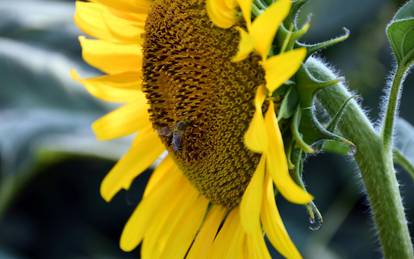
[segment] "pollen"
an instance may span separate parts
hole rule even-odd
[[[230,60],[236,54],[240,38],[239,33],[235,28],[225,30],[214,26],[208,17],[204,0],[157,0],[153,3],[145,25],[145,33],[143,69],[144,89],[150,106],[149,110],[151,121],[163,142],[179,167],[194,186],[213,203],[232,208],[239,203],[260,159],[260,155],[251,152],[244,146],[243,137],[253,116],[255,109],[253,103],[257,87],[264,83],[264,73],[259,63],[260,57],[253,55],[241,62],[235,63]]]

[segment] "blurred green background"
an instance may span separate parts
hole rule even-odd
[[[69,70],[76,67],[83,75],[93,75],[97,72],[83,64],[77,39],[79,32],[73,23],[74,1],[40,0],[0,0],[0,259],[7,258],[140,258],[138,249],[132,253],[123,253],[118,247],[118,240],[123,226],[139,200],[149,172],[134,183],[130,191],[121,193],[109,205],[99,197],[99,183],[128,145],[129,138],[106,143],[97,142],[90,129],[90,123],[112,108],[90,97],[81,86],[70,79]],[[279,200],[282,215],[294,240],[306,258],[381,258],[380,250],[370,218],[370,213],[357,170],[351,159],[333,155],[323,154],[309,159],[305,166],[305,179],[324,218],[324,223],[319,231],[311,231],[305,209]],[[352,90],[361,94],[363,106],[373,121],[378,121],[384,88],[393,63],[384,31],[386,25],[403,1],[381,0],[310,0],[302,13],[304,17],[312,13],[312,28],[306,39],[308,43],[326,40],[342,33],[342,26],[351,30],[351,36],[349,40],[320,54],[345,76]],[[400,114],[406,121],[399,121],[399,133],[414,136],[414,128],[407,123],[414,123],[413,104],[411,100],[414,96],[414,79],[412,75],[405,85]],[[399,169],[398,175],[409,221],[414,221],[414,183],[407,173]],[[412,141],[401,143],[396,141],[406,154],[414,159],[414,137]],[[414,234],[413,224],[409,227]]]

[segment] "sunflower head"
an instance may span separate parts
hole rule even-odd
[[[243,142],[243,136],[254,113],[254,99],[257,87],[264,83],[264,72],[259,63],[260,59],[256,54],[238,63],[230,61],[237,52],[240,39],[239,32],[234,28],[226,30],[213,25],[208,17],[204,0],[191,0],[155,1],[146,22],[143,64],[144,89],[150,106],[151,121],[169,152],[188,179],[212,202],[231,208],[238,204],[257,165],[260,157],[248,149]]]
[[[304,141],[299,132],[301,109],[309,109],[301,101],[313,98],[302,98],[295,75],[297,71],[305,90],[311,79],[302,64],[308,52],[296,41],[309,27],[297,28],[294,21],[289,20],[292,2],[288,0],[267,1],[235,0],[162,0],[146,1],[118,0],[94,0],[90,2],[78,2],[75,20],[80,28],[98,40],[81,38],[84,60],[103,71],[106,75],[82,80],[76,73],[75,78],[81,81],[92,94],[107,101],[120,102],[124,105],[94,123],[93,128],[99,138],[105,140],[138,133],[128,152],[109,173],[102,183],[101,194],[108,201],[121,189],[128,189],[133,180],[166,151],[167,155],[154,171],[140,203],[128,222],[121,237],[121,247],[129,252],[142,242],[142,258],[270,258],[263,234],[283,256],[293,258],[301,258],[284,227],[275,202],[275,193],[279,193],[292,203],[309,204],[313,197],[305,190],[302,182],[293,176],[292,162],[302,161],[302,153],[292,152]]]

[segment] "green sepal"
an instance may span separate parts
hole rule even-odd
[[[293,120],[291,124],[291,130],[293,137],[296,142],[297,146],[306,153],[315,153],[315,151],[311,146],[307,144],[303,138],[302,134],[300,132],[300,127],[302,115],[302,111],[301,107],[297,107]]]
[[[341,141],[333,140],[325,140],[322,145],[321,147],[321,151],[326,152],[332,153],[336,153],[342,155],[350,155],[354,153],[355,153],[356,149],[355,145],[352,143],[348,141],[345,143]],[[351,100],[352,100],[358,96],[355,95],[350,97],[343,103],[343,104],[339,110],[331,119],[327,124],[325,128],[330,132],[335,132],[336,129]]]
[[[294,114],[299,102],[298,94],[297,93],[296,88],[292,87],[290,87],[287,91],[283,98],[283,99],[278,109],[278,114],[277,116],[278,120],[287,119],[291,118]]]
[[[312,44],[307,44],[299,42],[296,43],[298,47],[303,47],[307,48],[307,52],[308,56],[310,56],[324,49],[328,48],[344,41],[348,39],[350,35],[350,31],[346,28],[344,26],[343,31],[344,29],[344,34],[340,36],[334,38],[323,42]]]
[[[328,130],[320,123],[316,117],[314,108],[314,98],[318,91],[324,88],[336,85],[343,80],[342,78],[326,81],[317,80],[305,67],[302,67],[297,74],[296,79],[296,86],[298,93],[301,113],[300,124],[297,130],[301,133],[303,142],[314,149],[332,151],[333,152],[345,150],[344,145],[348,146],[347,153],[354,150],[354,144],[348,140]],[[332,141],[324,147],[324,143],[328,140]],[[334,141],[342,144],[337,146]]]
[[[276,99],[277,98],[284,98],[284,97],[290,90],[291,86],[295,84],[293,81],[289,80],[288,81],[281,86],[282,87],[277,88],[277,90],[273,92],[272,97],[272,98]]]
[[[356,148],[354,144],[350,144],[335,140],[324,140],[322,144],[320,150],[320,151],[324,152],[333,153],[341,155],[352,155],[356,152]]]
[[[269,7],[273,2],[273,0],[264,0]]]
[[[291,170],[291,173],[295,181],[303,190],[307,191],[305,184],[303,180],[303,162],[306,156],[303,154],[302,150],[298,149],[297,149],[292,152],[291,158],[295,165],[293,170]],[[305,208],[307,212],[309,219],[310,224],[311,222],[310,229],[313,230],[318,230],[321,226],[323,222],[323,218],[320,212],[314,202],[313,201],[309,203],[304,205]]]
[[[387,27],[386,32],[392,48],[397,60],[399,66],[409,67],[414,61],[414,0],[411,0],[401,7]]]
[[[261,0],[254,0],[253,3],[255,6],[261,10],[264,10],[269,6],[268,3]]]
[[[350,103],[350,101],[357,97],[357,95],[352,95],[354,96],[349,97],[343,104],[339,110],[332,118],[328,124],[326,125],[326,129],[329,131],[333,132],[335,131],[338,124],[346,110],[346,109]]]
[[[303,6],[309,1],[307,0],[297,0],[292,2],[292,6],[290,12],[288,16],[285,20],[285,24],[296,24],[296,18],[298,15]]]
[[[298,29],[291,23],[291,27],[289,29],[287,28],[283,25],[280,26],[277,36],[276,40],[277,44],[281,48],[282,52],[286,51],[291,50],[296,46],[294,45],[298,46],[298,40],[305,35],[308,31],[310,27],[310,19],[308,19],[308,20],[303,26]]]
[[[291,138],[288,143],[287,146],[286,154],[288,165],[288,169],[291,170],[295,169],[295,164],[292,159],[293,159],[293,155],[295,150],[295,140]]]
[[[323,81],[318,79],[311,74],[306,67],[306,64],[300,68],[296,75],[296,87],[298,92],[300,103],[303,108],[309,108],[313,107],[313,103],[314,97],[317,92],[322,89],[330,86],[334,86],[344,80],[343,78],[333,79],[335,80]]]

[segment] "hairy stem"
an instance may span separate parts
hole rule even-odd
[[[409,173],[413,180],[414,180],[414,165],[398,150],[394,150],[394,162],[399,165],[406,171]]]
[[[413,249],[398,185],[394,169],[392,153],[385,150],[381,136],[376,132],[371,123],[359,106],[356,101],[351,101],[338,126],[338,128],[344,136],[353,142],[357,148],[355,159],[359,167],[370,204],[374,221],[379,237],[385,258],[394,258],[399,259],[414,258]],[[343,85],[339,84],[338,86],[324,89],[318,94],[318,98],[331,116],[335,115],[342,105],[351,95]],[[315,59],[310,59],[307,64],[309,70],[322,80],[331,80],[336,77],[324,64]]]
[[[402,86],[406,72],[407,68],[404,66],[399,65],[394,73],[389,95],[387,99],[388,103],[386,108],[382,131],[381,133],[385,149],[388,153],[392,153],[392,142],[394,126],[395,118],[398,112],[399,98],[400,100]]]

